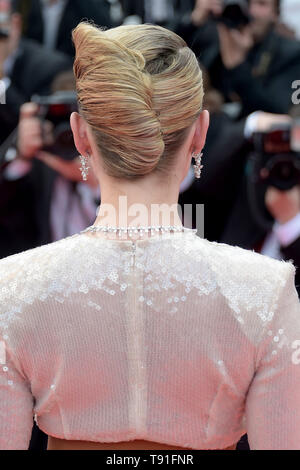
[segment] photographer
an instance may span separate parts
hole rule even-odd
[[[300,74],[300,42],[279,35],[275,30],[280,11],[280,0],[249,0],[249,12],[251,19],[249,25],[239,29],[231,29],[221,23],[218,26],[220,41],[220,63],[216,62],[211,70],[212,76],[217,79],[218,85],[228,99],[240,99],[242,104],[242,115],[247,115],[256,110],[261,110],[272,113],[288,113],[291,106],[291,89],[292,83]]]
[[[91,171],[86,183],[81,181],[80,162],[78,157],[70,161],[43,149],[54,142],[54,135],[53,123],[46,121],[42,123],[38,115],[38,106],[34,103],[26,103],[21,108],[17,142],[17,158],[13,159],[0,173],[0,258],[66,237],[83,229],[92,221],[99,203],[99,195],[97,191],[97,182]]]
[[[219,38],[215,18],[219,16],[223,9],[223,0],[196,0],[192,11],[188,17],[183,17],[176,23],[170,23],[170,29],[174,30],[179,35],[184,38],[187,43],[204,66],[209,70],[219,53]]]
[[[280,12],[280,0],[244,0],[230,1],[222,0],[223,7],[220,1],[197,0],[191,18],[191,24],[178,26],[176,31],[186,39],[196,55],[206,67],[211,77],[213,86],[223,94],[226,102],[238,102],[240,107],[239,117],[245,117],[254,111],[259,110],[271,113],[287,114],[291,106],[292,82],[300,76],[300,42],[278,34],[277,29]],[[239,18],[233,16],[230,29],[224,22],[225,13],[229,11],[229,4],[241,9],[241,16],[248,18],[248,24],[239,23]]]
[[[291,161],[297,162],[298,174],[296,178],[298,182],[288,189],[280,189],[269,183],[264,191],[263,185],[255,187],[261,199],[260,204],[263,217],[267,217],[269,229],[258,222],[257,214],[253,213],[249,192],[249,181],[252,186],[255,180],[249,179],[250,166],[245,166],[239,182],[236,198],[219,242],[240,246],[244,248],[251,249],[277,259],[293,259],[296,266],[300,266],[300,195],[299,154],[291,153]],[[248,139],[255,133],[267,133],[275,126],[278,130],[282,125],[284,129],[287,123],[293,124],[290,116],[269,115],[259,112],[252,115],[245,132]],[[278,179],[287,178],[288,170],[277,167]],[[299,268],[296,273],[295,281],[297,290],[300,298],[300,273]],[[260,175],[266,171],[262,168]]]
[[[18,125],[19,109],[22,104],[29,101],[35,92],[41,95],[49,94],[51,83],[56,75],[60,72],[69,69],[72,65],[70,58],[61,53],[48,51],[35,42],[21,37],[22,25],[21,15],[18,9],[17,2],[12,0],[2,0],[0,4],[0,73],[1,87],[5,89],[6,100],[6,104],[0,106],[0,119],[1,123],[0,134],[0,145]]]

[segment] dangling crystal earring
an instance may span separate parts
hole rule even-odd
[[[88,165],[89,157],[89,153],[87,157],[80,155],[79,157],[81,162],[81,166],[80,168],[82,175],[83,180],[85,181],[87,180],[88,172],[88,171],[90,167]]]
[[[195,178],[199,179],[201,175],[201,170],[203,167],[203,165],[201,165],[201,159],[203,155],[203,153],[196,154],[193,151],[192,156],[195,160],[196,164],[192,166],[194,166],[194,170]]]

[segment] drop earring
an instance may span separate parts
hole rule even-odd
[[[199,154],[197,154],[193,152],[192,155],[192,159],[193,157],[195,161],[194,170],[195,178],[198,179],[199,179],[201,175],[201,171],[203,167],[203,165],[201,165],[201,161],[203,154],[201,151]]]
[[[85,181],[87,180],[88,172],[88,171],[90,167],[88,165],[89,157],[89,153],[87,157],[80,155],[79,157],[81,162],[81,166],[80,168],[82,175],[83,180]]]

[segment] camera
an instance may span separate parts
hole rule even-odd
[[[46,120],[50,121],[54,127],[53,131],[54,139],[54,143],[43,147],[43,150],[58,156],[65,160],[70,161],[78,157],[78,152],[76,149],[70,124],[70,117],[71,113],[78,110],[77,95],[75,91],[65,91],[61,92],[57,92],[52,95],[48,96],[33,95],[31,101],[38,105],[38,112],[37,116],[42,123]],[[0,147],[0,171],[3,171],[8,164],[17,157],[17,149],[18,127],[16,128]]]
[[[296,118],[291,124],[286,124],[264,133],[254,133],[253,138],[254,151],[256,166],[255,164],[257,181],[265,184],[274,186],[280,190],[288,190],[297,184],[300,184],[300,119]]]
[[[265,193],[270,185],[282,191],[287,191],[300,184],[300,119],[296,118],[290,123],[286,123],[272,128],[267,132],[257,132],[253,134],[251,143],[252,149],[246,167],[247,192],[249,204],[253,219],[264,231],[271,231],[274,222],[273,218],[265,206]]]
[[[77,96],[75,91],[64,91],[62,92],[57,92],[50,96],[44,96],[34,95],[31,100],[39,106],[37,117],[39,117],[42,122],[46,120],[50,121],[54,126],[53,135],[54,133],[54,144],[43,148],[45,150],[56,155],[57,155],[66,160],[72,160],[79,155],[74,144],[73,136],[70,124],[70,116],[73,111],[78,111]]]
[[[7,39],[9,36],[9,30],[8,28],[0,27],[0,40],[3,39]]]
[[[246,0],[224,0],[224,7],[223,11],[220,16],[217,17],[216,20],[224,24],[231,29],[238,29],[245,26],[249,24],[251,20],[251,17],[249,12],[248,1]]]

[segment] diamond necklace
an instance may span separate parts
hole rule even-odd
[[[79,233],[94,232],[115,233],[120,237],[127,232],[130,238],[134,234],[139,234],[140,237],[147,233],[154,234],[152,233],[181,232],[197,232],[197,229],[192,229],[182,226],[133,226],[129,227],[115,226],[103,226],[99,225],[99,226],[92,225]]]

